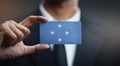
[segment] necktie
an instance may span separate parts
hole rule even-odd
[[[65,49],[64,45],[54,45],[54,50],[53,50],[55,61],[56,66],[67,66],[67,61],[66,56]]]

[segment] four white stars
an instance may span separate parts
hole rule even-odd
[[[65,31],[65,33],[64,31],[65,35],[69,35],[69,31]],[[60,24],[58,24],[58,28],[61,28],[63,26]],[[50,34],[53,35],[56,33],[53,31],[51,31]],[[62,40],[62,38],[58,38],[58,41],[61,42]]]

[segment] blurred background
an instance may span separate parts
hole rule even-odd
[[[81,10],[82,14],[82,18],[83,16],[88,22],[89,23],[93,25],[94,26],[96,26],[95,25],[99,27],[99,26],[103,26],[102,28],[104,31],[104,35],[107,36],[106,41],[106,42],[110,42],[110,43],[106,43],[109,44],[113,43],[117,44],[120,43],[120,29],[119,31],[120,27],[120,5],[119,0],[79,0],[79,6]],[[7,20],[14,20],[18,22],[19,22],[25,18],[32,14],[32,12],[36,11],[39,6],[39,4],[41,0],[0,0],[0,23],[1,23]],[[96,30],[100,28],[94,28],[95,27],[92,28]],[[111,42],[109,41],[113,41]]]
[[[120,52],[120,49],[119,51],[116,49],[119,49],[120,47],[120,4],[119,0],[79,0],[79,6],[81,10],[82,14],[82,18],[84,18],[86,22],[92,26],[93,27],[87,27],[93,29],[91,30],[93,34],[97,34],[97,30],[101,30],[101,37],[102,35],[104,39],[105,38],[103,45],[104,44],[103,50],[105,51],[100,50],[102,51],[100,52],[108,52],[110,55],[115,53],[115,51],[117,52]],[[36,11],[39,6],[39,4],[41,0],[0,0],[0,23],[2,23],[7,20],[11,20],[11,19],[16,21],[19,22],[30,15],[35,11]],[[94,39],[93,37],[94,41],[92,39],[85,43],[89,43],[88,44],[95,41],[96,42],[95,44],[99,43],[96,41],[99,40],[99,37],[96,36]],[[89,37],[90,38],[93,36]],[[112,48],[114,49],[111,49]]]
[[[120,25],[120,5],[119,0],[108,0],[110,1],[106,0],[79,0],[79,8],[80,6],[82,13],[82,17],[83,15],[85,19],[86,18],[89,21],[95,22],[95,24],[101,24],[102,21],[105,24],[103,25],[109,26],[111,26],[107,28],[112,28],[109,30],[111,30],[113,34],[114,30],[119,31],[115,33],[119,33],[118,32],[120,33],[118,28]],[[0,23],[1,23],[7,20],[11,20],[11,19],[16,21],[18,22],[22,20],[28,16],[32,14],[31,13],[35,11],[39,6],[39,4],[41,0],[0,0]],[[115,28],[117,28],[117,29],[113,29]],[[114,25],[114,28],[113,27]]]
[[[102,20],[106,20],[106,19],[111,21],[111,17],[113,21],[114,19],[114,23],[115,22],[119,19],[120,13],[119,14],[120,10],[119,6],[120,6],[119,0],[79,0],[81,9],[82,10],[82,14],[84,15],[88,15],[88,18],[90,14],[94,15],[90,18],[94,18],[98,17]],[[13,19],[18,21],[22,20],[19,18],[24,18],[31,14],[31,13],[37,9],[41,0],[0,0],[0,22],[2,22],[6,20]]]
[[[38,6],[40,2],[40,0],[0,0],[0,22],[5,22],[3,21],[12,19],[16,21],[21,21],[22,19],[20,18],[24,18],[27,17],[30,13],[31,15],[31,11],[32,13]]]

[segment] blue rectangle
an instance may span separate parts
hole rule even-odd
[[[65,22],[67,21],[63,22],[57,22],[53,21],[55,22],[40,23],[40,43],[43,44],[82,44],[82,22]]]

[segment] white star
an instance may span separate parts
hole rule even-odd
[[[65,35],[69,35],[69,32],[67,31],[65,31]]]
[[[51,31],[50,34],[53,35],[55,34],[54,31]]]
[[[58,24],[58,28],[61,28],[63,26],[60,24]]]
[[[58,38],[58,41],[61,42],[62,40],[62,38]]]

